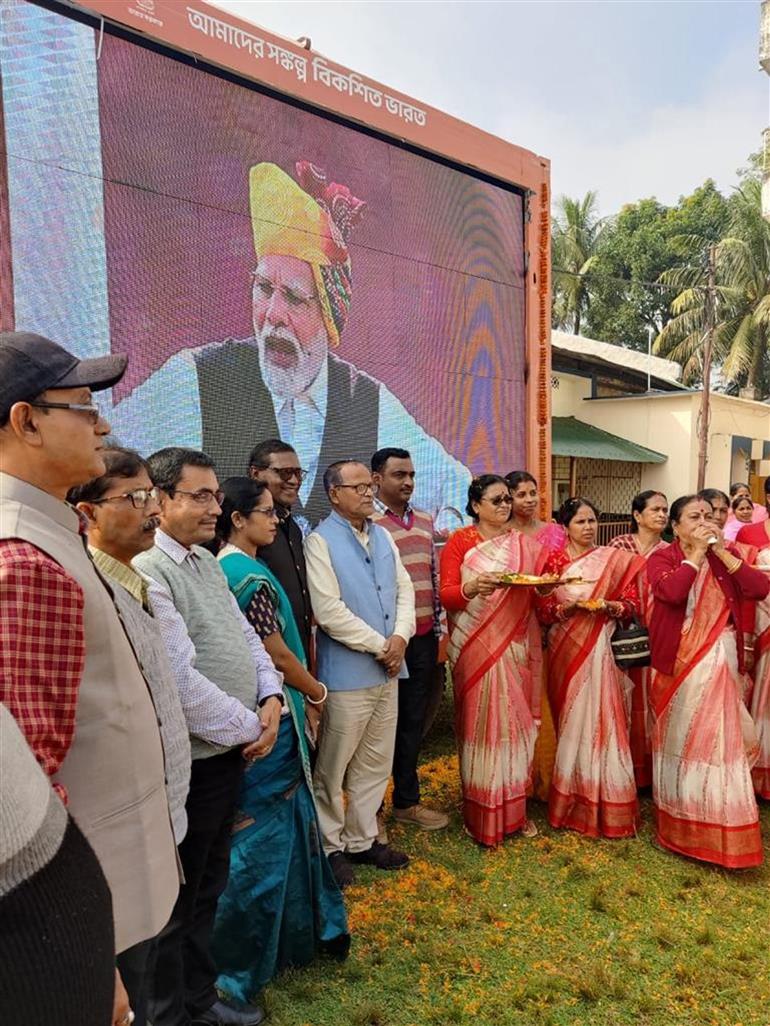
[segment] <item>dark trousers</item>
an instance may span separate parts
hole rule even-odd
[[[147,1026],[147,1013],[152,971],[155,959],[156,936],[131,947],[116,956],[116,965],[129,998],[130,1006],[135,1015],[134,1026]]]
[[[438,641],[432,630],[426,634],[413,637],[407,647],[405,656],[409,677],[399,681],[398,706],[398,715],[393,766],[393,806],[400,809],[407,808],[419,803],[420,795],[417,765],[429,701],[434,685],[434,679],[438,653]]]
[[[169,923],[159,936],[149,1006],[149,1017],[154,1026],[189,1026],[190,1018],[208,1009],[217,999],[215,987],[217,969],[210,952],[210,943],[218,900],[227,885],[234,811],[245,764],[238,748],[223,754],[193,761],[189,794],[187,799],[188,831],[178,850],[185,877]]]

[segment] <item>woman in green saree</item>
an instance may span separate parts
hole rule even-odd
[[[321,846],[313,793],[306,732],[313,738],[327,690],[307,669],[301,638],[286,593],[272,572],[257,557],[258,547],[269,544],[275,536],[277,519],[268,487],[249,478],[230,478],[222,485],[224,496],[216,534],[221,546],[217,557],[241,610],[258,633],[277,668],[283,673],[285,708],[274,749],[247,767],[236,813],[228,886],[218,905],[213,951],[220,973],[217,986],[237,1001],[247,1002],[282,968],[309,964],[320,951],[344,959],[351,945],[343,900]]]

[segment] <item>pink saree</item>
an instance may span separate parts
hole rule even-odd
[[[526,820],[526,798],[531,785],[533,757],[539,713],[539,681],[533,675],[529,658],[532,589],[511,587],[498,589],[487,598],[475,597],[463,610],[451,616],[448,652],[454,686],[455,716],[463,799],[463,812],[466,829],[479,843],[490,846],[500,843],[505,836],[522,828]],[[524,573],[540,573],[546,552],[533,540],[513,530],[505,535],[476,545],[465,554],[462,567],[463,582],[483,572],[517,571]]]
[[[655,719],[652,736],[654,782],[653,789],[659,843],[683,855],[731,868],[745,868],[760,864],[763,856],[758,814],[750,768],[757,752],[756,731],[741,696],[743,687],[738,668],[735,631],[729,624],[729,610],[723,594],[708,565],[704,562],[692,587],[673,675],[653,671],[650,697]]]

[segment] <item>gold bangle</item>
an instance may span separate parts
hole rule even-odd
[[[742,560],[738,559],[732,567],[727,567],[728,574],[731,575],[735,573],[740,569],[743,564]]]

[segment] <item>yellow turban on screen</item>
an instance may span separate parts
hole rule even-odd
[[[251,168],[249,177],[251,217],[256,259],[269,255],[289,255],[306,262],[311,266],[326,328],[331,346],[337,346],[349,312],[352,280],[347,242],[351,229],[361,216],[366,204],[355,198],[346,187],[335,183],[327,184],[325,173],[307,161],[296,163],[298,183],[274,163],[261,163]]]

